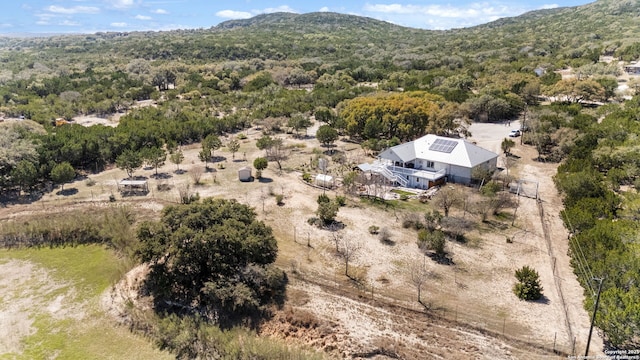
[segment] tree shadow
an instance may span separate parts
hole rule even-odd
[[[446,254],[429,253],[427,256],[437,263],[443,265],[455,265],[454,261]]]
[[[23,205],[30,204],[39,200],[44,196],[44,192],[35,190],[26,194],[19,194],[19,191],[13,191],[9,190],[0,194],[0,207],[5,207],[8,205]]]
[[[390,246],[394,246],[396,245],[396,241],[389,239],[384,239],[380,240],[383,245]]]
[[[532,302],[547,305],[551,302],[550,301],[545,295],[542,295],[540,299],[534,300],[530,301]]]
[[[324,224],[320,227],[326,230],[333,231],[331,232],[336,231],[342,230],[347,227],[346,226],[343,222],[334,220],[334,221],[328,224]]]
[[[213,163],[215,163],[225,161],[227,160],[227,158],[223,156],[215,155],[217,156],[212,156],[210,161]]]
[[[151,175],[151,178],[158,179],[168,179],[173,177],[174,176],[166,172],[164,172],[160,173]]]
[[[261,183],[269,183],[273,182],[273,179],[271,178],[265,177],[261,177],[257,180]]]
[[[174,171],[174,174],[181,175],[187,172],[185,171],[187,170],[182,169],[178,169]]]
[[[70,188],[68,189],[64,189],[57,192],[56,191],[56,195],[67,196],[69,196],[74,195],[78,193],[78,189],[76,188]]]

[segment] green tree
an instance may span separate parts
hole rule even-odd
[[[528,266],[523,266],[523,267],[515,271],[515,276],[518,281],[513,287],[513,291],[518,298],[522,300],[537,300],[541,298],[543,289],[540,283],[539,276],[536,270],[533,269]]]
[[[234,138],[233,138],[228,142],[227,146],[228,150],[232,153],[232,159],[235,160],[235,153],[239,151],[240,147],[240,144],[238,140]]]
[[[332,122],[335,120],[336,116],[334,112],[332,110],[325,106],[321,106],[317,108],[316,108],[314,113],[316,121],[320,121],[325,123],[328,125],[332,125]]]
[[[50,175],[54,183],[62,185],[60,189],[64,191],[64,184],[74,179],[76,174],[74,169],[71,164],[67,162],[65,162],[55,165],[51,171]]]
[[[11,178],[14,183],[19,186],[20,192],[21,193],[27,189],[31,188],[35,183],[38,177],[38,173],[35,165],[30,161],[22,160],[12,169],[11,174]]]
[[[175,151],[170,155],[170,159],[172,163],[176,164],[178,173],[180,170],[179,166],[184,160],[184,155],[181,149],[179,149]]]
[[[257,172],[256,176],[261,179],[262,171],[267,168],[268,164],[268,160],[266,158],[262,157],[257,157],[259,158],[254,159],[253,166],[256,168]]]
[[[230,314],[240,315],[252,313],[269,303],[282,300],[286,283],[286,274],[272,265],[277,255],[277,243],[272,233],[272,229],[257,219],[252,207],[229,200],[210,198],[188,204],[170,206],[163,209],[161,221],[141,223],[137,235],[141,245],[136,253],[142,261],[151,263],[151,272],[145,282],[158,303],[167,301],[180,304],[185,308],[195,307],[218,314],[219,318],[231,320]]]
[[[330,146],[338,139],[338,135],[337,131],[328,125],[323,125],[318,128],[316,133],[316,137],[320,143],[321,143],[326,147]]]
[[[150,166],[154,167],[155,171],[155,175],[158,175],[158,167],[163,166],[166,160],[167,155],[166,151],[162,148],[158,147],[152,147],[150,148],[145,148],[142,152],[142,157],[146,163]]]
[[[202,142],[202,146],[203,150],[207,150],[210,152],[210,156],[214,156],[214,151],[222,147],[222,143],[220,139],[217,135],[213,134],[208,134]]]
[[[329,225],[334,222],[339,210],[339,204],[335,201],[323,201],[318,197],[318,206],[316,214],[321,221],[324,226]]]
[[[287,126],[293,129],[296,134],[301,130],[304,129],[306,135],[306,130],[310,125],[311,127],[311,122],[309,118],[306,116],[300,113],[296,113],[291,116],[291,117],[288,121]]]
[[[133,178],[133,172],[137,169],[141,167],[143,163],[143,159],[140,153],[132,150],[126,150],[116,158],[116,166],[120,169],[126,171],[128,178]]]
[[[501,148],[505,155],[509,155],[510,154],[510,150],[515,146],[515,142],[513,140],[506,138],[504,138],[501,144]]]
[[[434,252],[438,257],[443,257],[446,253],[445,246],[446,248],[446,238],[444,232],[440,230],[433,230],[423,229],[418,232],[418,247],[422,250],[430,250]]]
[[[264,135],[256,141],[256,147],[261,150],[265,150],[267,153],[267,157],[268,155],[269,149],[273,148],[274,143],[274,139],[268,135]]]
[[[210,160],[211,156],[211,151],[208,149],[201,149],[199,153],[198,152],[198,157],[201,161],[205,163],[205,169],[208,169],[208,161]]]

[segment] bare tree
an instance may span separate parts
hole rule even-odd
[[[447,186],[439,190],[434,197],[434,202],[437,206],[442,208],[444,212],[444,216],[447,217],[449,216],[449,212],[452,207],[458,204],[461,200],[458,192],[451,187]]]
[[[347,237],[342,239],[341,244],[340,250],[338,254],[343,260],[345,264],[345,275],[350,278],[349,271],[349,263],[353,261],[358,258],[362,249],[362,244],[351,238]]]
[[[410,261],[407,268],[408,272],[409,279],[412,285],[416,288],[417,292],[417,300],[421,305],[426,306],[423,302],[421,298],[421,291],[422,287],[429,277],[429,273],[425,265],[424,259],[417,258]]]
[[[331,233],[331,239],[334,243],[335,245],[335,249],[336,253],[340,254],[339,245],[342,243],[343,239],[343,235],[341,231],[341,226],[338,224],[334,223],[328,226],[330,227],[328,228]]]
[[[201,183],[201,179],[204,172],[203,168],[199,166],[193,166],[189,172],[189,176],[190,176],[194,184],[194,185],[198,185]]]

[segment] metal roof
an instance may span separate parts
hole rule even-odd
[[[478,165],[498,157],[498,154],[461,139],[450,138],[429,134],[410,142],[392,147],[382,152],[379,157],[393,161],[408,162],[417,159],[449,164],[463,167],[472,168]],[[444,143],[448,144],[447,151],[450,147],[451,152],[445,152],[441,151],[439,146],[433,146],[437,143],[440,144]]]
[[[119,182],[120,185],[127,186],[139,186],[147,184],[147,181],[145,180],[128,180],[124,179]]]

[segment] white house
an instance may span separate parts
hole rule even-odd
[[[491,170],[496,169],[498,154],[480,147],[465,140],[443,137],[430,134],[410,142],[395,146],[387,149],[378,155],[378,160],[372,164],[362,164],[358,167],[364,171],[370,171],[381,175],[403,187],[426,189],[446,181],[461,183],[470,183],[473,170],[481,167]]]

